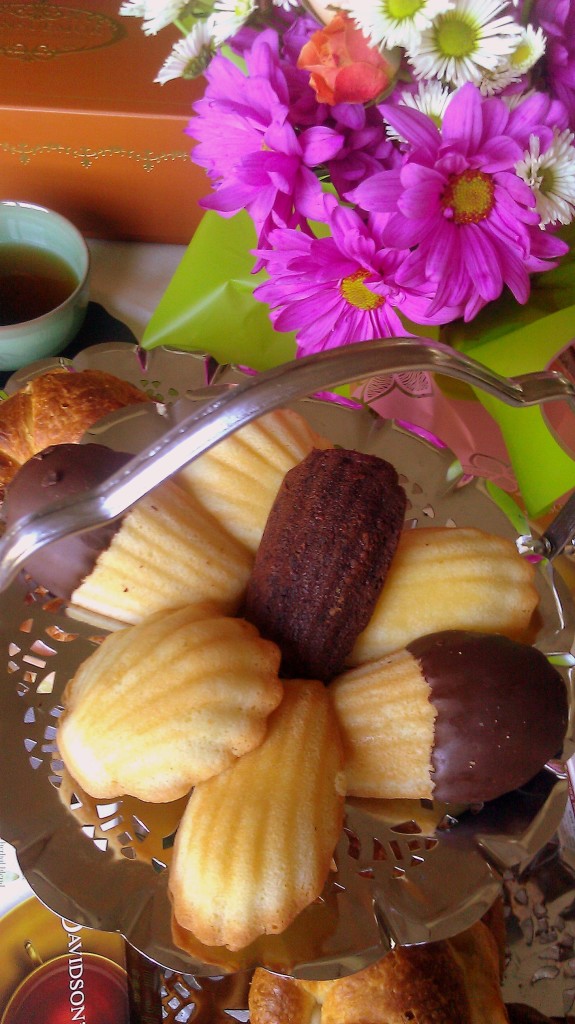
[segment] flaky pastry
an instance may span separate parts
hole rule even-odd
[[[259,967],[255,972],[249,994],[250,1024],[405,1024],[409,1021],[433,1024],[509,1024],[500,988],[498,948],[486,925],[481,921],[453,939],[409,947],[397,947],[373,965],[350,976],[332,981],[307,982],[271,974]]]

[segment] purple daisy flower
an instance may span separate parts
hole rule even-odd
[[[435,293],[428,312],[436,317],[444,307],[455,307],[468,321],[484,306],[498,297],[507,285],[519,303],[526,303],[530,292],[529,274],[535,269],[550,269],[554,264],[546,262],[568,251],[563,242],[549,234],[542,246],[540,220],[531,188],[515,174],[515,164],[523,157],[524,123],[518,114],[516,124],[505,102],[497,97],[484,99],[477,87],[469,83],[460,88],[448,104],[440,131],[429,118],[417,110],[386,104],[379,107],[387,121],[412,145],[399,169],[381,172],[359,185],[348,197],[366,211],[388,214],[382,237],[387,244],[411,250],[397,276],[398,283],[411,288],[432,287]],[[532,131],[538,134],[544,126],[532,125]]]
[[[568,111],[570,128],[575,131],[575,4],[570,0],[536,0],[532,13],[532,19],[535,26],[541,27],[547,37],[546,52],[540,64],[545,89],[562,101]]]
[[[530,137],[534,132],[534,125],[539,135],[542,150],[550,145],[557,131],[562,131],[568,127],[569,122],[568,113],[562,102],[549,96],[548,94],[536,90],[527,92],[520,96],[512,103],[507,103],[510,108],[510,114],[508,126],[508,131],[524,150],[529,148]]]
[[[314,91],[309,83],[309,73],[297,67],[297,59],[303,46],[318,28],[318,24],[316,20],[298,10],[287,11],[277,8],[274,12],[274,20],[282,22],[281,26],[274,26],[277,34],[278,63],[284,76],[288,92],[289,113],[288,118],[292,125],[299,128],[324,124],[329,120],[330,107],[326,104],[318,104]],[[254,26],[244,25],[229,43],[232,49],[246,60],[261,30]]]
[[[211,63],[206,76],[208,83],[203,97],[194,107],[197,116],[190,122],[187,131],[198,143],[192,154],[195,162],[205,168],[215,187],[214,194],[201,201],[203,206],[228,217],[246,208],[254,221],[261,245],[269,230],[279,224],[304,227],[306,218],[319,219],[323,211],[321,184],[311,168],[330,160],[344,144],[341,135],[332,129],[317,125],[297,133],[289,121],[289,90],[278,56],[278,35],[272,30],[266,30],[257,36],[250,51],[246,53],[246,74],[223,56],[217,55]]]
[[[387,135],[385,123],[376,107],[359,104],[340,104],[330,108],[333,127],[342,137],[342,147],[328,163],[329,178],[339,195],[343,196],[358,183],[380,171],[395,166],[401,159],[397,149]]]
[[[295,331],[300,355],[374,338],[410,335],[398,312],[419,323],[428,305],[427,299],[397,286],[396,275],[406,253],[386,248],[382,242],[376,220],[368,224],[353,210],[339,205],[333,196],[325,196],[326,218],[332,235],[318,238],[290,228],[272,230],[269,241],[273,248],[257,252],[271,279],[254,289],[254,296],[271,307],[270,317],[275,328],[281,331]]]

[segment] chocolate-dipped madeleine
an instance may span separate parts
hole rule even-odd
[[[25,568],[37,582],[80,608],[128,623],[136,623],[156,611],[211,601],[226,615],[238,610],[253,558],[194,498],[169,479],[137,502],[121,519],[98,530],[62,539],[44,547],[28,560]],[[130,456],[97,444],[64,444],[50,447],[29,460],[20,468],[8,487],[6,497],[6,516],[8,527],[20,517],[38,510],[53,502],[81,494],[102,482],[129,460]]]
[[[540,650],[499,635],[452,630],[421,637],[399,652],[343,673],[329,686],[343,737],[348,794],[384,798],[425,798],[468,804],[491,800],[527,782],[553,757],[561,754],[568,723],[567,689],[561,675]]]
[[[286,474],[269,516],[247,588],[245,615],[264,636],[275,641],[282,651],[282,671],[287,675],[329,680],[340,670],[359,633],[366,627],[395,552],[404,521],[406,497],[394,466],[377,456],[341,449],[313,450],[308,457]]]
[[[21,517],[35,512],[54,502],[71,499],[95,487],[125,465],[131,457],[128,453],[119,452],[98,444],[82,446],[76,443],[65,443],[51,446],[32,456],[17,472],[7,490],[4,510],[8,528]],[[68,598],[84,578],[91,572],[100,553],[108,547],[121,525],[122,517],[96,529],[83,533],[71,535],[63,540],[46,545],[27,559],[26,570],[43,586],[57,596]]]

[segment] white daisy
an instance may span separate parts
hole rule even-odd
[[[417,92],[403,92],[400,102],[415,109],[419,110],[431,118],[438,127],[440,127],[447,107],[454,93],[440,82],[432,81],[419,83]]]
[[[152,35],[174,22],[186,5],[187,0],[144,0],[140,2],[136,0],[127,0],[120,8],[120,15],[134,15],[143,18],[144,22],[142,27],[145,33]]]
[[[216,0],[212,14],[214,36],[216,45],[220,45],[235,34],[257,8],[257,0]]]
[[[435,18],[452,7],[454,0],[342,0],[339,6],[348,11],[372,44],[389,48],[400,46],[406,49],[417,46],[421,33],[429,27]]]
[[[485,70],[482,76],[478,79],[476,83],[484,96],[490,96],[501,93],[506,87],[520,80],[522,74],[511,66],[508,60],[503,60],[492,70]]]
[[[545,53],[546,43],[546,36],[540,28],[534,29],[532,25],[528,25],[522,29],[521,34],[518,44],[509,57],[509,61],[512,67],[516,69],[522,74],[530,70]]]
[[[190,79],[198,77],[205,71],[215,53],[212,19],[207,19],[196,23],[189,33],[183,38],[175,43],[170,54],[164,63],[154,81],[161,84],[177,78]]]
[[[287,11],[293,10],[295,8],[300,6],[299,0],[273,0],[273,5]]]
[[[438,78],[457,87],[468,81],[479,82],[486,71],[493,72],[503,57],[507,57],[517,46],[522,30],[511,14],[501,14],[510,5],[504,0],[455,0],[455,6],[435,19],[432,25],[422,33],[418,47],[407,54],[417,78]]]
[[[129,16],[144,17],[145,9],[145,0],[126,0],[120,7],[119,14],[125,16]]]
[[[522,76],[529,71],[545,52],[546,38],[541,29],[535,30],[529,25],[521,29],[521,35],[515,49],[506,57],[502,58],[494,70],[486,70],[478,82],[481,92],[487,96],[502,92],[507,86],[520,80]]]
[[[434,80],[420,83],[416,92],[404,91],[399,98],[398,103],[420,111],[426,115],[440,128],[445,112],[450,100],[454,94],[440,82]],[[401,143],[407,141],[389,125],[387,125],[387,137]]]
[[[541,227],[550,224],[570,224],[575,214],[575,149],[573,145],[574,133],[567,129],[561,132],[557,131],[553,142],[544,153],[540,153],[540,138],[534,135],[530,135],[530,148],[525,153],[523,159],[516,164],[516,172],[534,191],[536,206],[541,218]]]

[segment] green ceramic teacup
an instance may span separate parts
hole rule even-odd
[[[0,201],[0,370],[15,370],[32,362],[61,352],[77,333],[85,317],[88,301],[90,259],[88,247],[80,231],[62,215],[41,206],[18,201]]]

